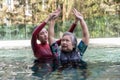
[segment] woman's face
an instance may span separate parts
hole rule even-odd
[[[62,51],[64,51],[68,52],[72,51],[74,47],[72,43],[72,41],[70,35],[66,35],[62,37],[61,42],[61,47]]]
[[[44,28],[39,32],[38,39],[39,40],[42,42],[40,43],[46,43],[48,40],[48,31]]]

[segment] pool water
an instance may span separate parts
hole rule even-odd
[[[60,72],[61,71],[55,71],[51,73],[46,74],[41,77],[40,75],[39,77],[40,72],[36,72],[37,75],[38,73],[38,76],[32,75],[36,73],[32,71],[31,68],[34,65],[33,62],[35,58],[34,57],[31,49],[6,50],[0,50],[0,80],[119,80],[120,78],[120,48],[88,48],[84,55],[83,59],[88,63],[88,69],[78,69],[68,68]]]

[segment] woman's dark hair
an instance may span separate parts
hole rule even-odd
[[[73,33],[69,32],[65,32],[62,37],[66,36],[64,35],[69,35],[71,39],[72,43],[74,47],[75,50],[77,46],[77,39],[75,35]]]

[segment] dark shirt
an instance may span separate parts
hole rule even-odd
[[[72,63],[72,67],[74,64],[74,66],[78,66],[76,65],[82,62],[83,62],[82,57],[87,48],[87,46],[83,41],[79,41],[81,42],[79,43],[77,49],[74,50],[68,53],[64,52],[61,51],[57,43],[56,42],[54,43],[50,46],[51,48],[51,50],[54,56],[55,56],[59,66],[65,66],[63,65],[67,66],[65,65],[70,66]]]

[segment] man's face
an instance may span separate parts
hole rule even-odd
[[[41,42],[42,43],[46,43],[48,40],[48,32],[44,27],[39,33],[38,38]]]
[[[72,51],[74,47],[72,43],[72,41],[70,35],[66,35],[62,37],[61,42],[61,47],[62,51],[68,52]]]

